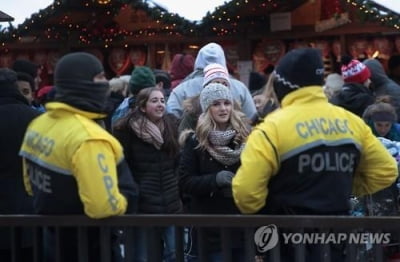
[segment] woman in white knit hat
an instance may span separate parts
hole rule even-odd
[[[232,214],[239,213],[232,199],[231,182],[234,175],[240,164],[240,155],[244,146],[244,142],[249,132],[248,125],[242,119],[242,113],[234,109],[232,95],[229,88],[220,83],[210,83],[204,87],[200,95],[200,104],[203,111],[199,118],[195,131],[182,133],[181,137],[184,142],[184,146],[179,167],[179,183],[181,192],[188,195],[190,199],[189,213],[208,214]],[[205,235],[208,254],[207,261],[221,261],[220,235],[218,229],[206,229]],[[232,236],[232,255],[233,261],[243,261],[243,246],[239,232],[233,231]]]
[[[195,96],[187,99],[183,102],[184,113],[178,129],[180,133],[186,129],[195,129],[197,121],[202,111],[200,104],[200,95]],[[223,85],[230,89],[231,87],[231,83],[229,78],[229,74],[224,65],[213,63],[208,65],[204,69],[203,88],[207,85],[211,83],[218,83]],[[234,99],[232,99],[234,108],[237,110],[241,111],[240,104]]]

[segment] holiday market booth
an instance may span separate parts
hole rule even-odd
[[[22,58],[31,60],[43,66],[45,74],[52,75],[56,61],[64,54],[73,51],[86,51],[94,54],[102,61],[110,75],[120,75],[130,73],[134,65],[142,65],[146,64],[159,68],[166,68],[169,64],[162,64],[170,60],[170,52],[197,52],[191,50],[190,39],[194,34],[194,24],[175,14],[166,12],[163,8],[151,5],[141,1],[91,0],[58,0],[48,7],[34,14],[17,28],[7,28],[0,36],[0,67],[10,66],[15,59]]]
[[[14,20],[14,18],[7,14],[1,11],[0,12],[0,22],[10,22]]]
[[[240,1],[231,1],[203,19],[201,26],[206,35],[218,37],[223,42],[229,39],[225,47],[229,58],[233,61],[250,60],[255,71],[262,71],[270,64],[274,65],[289,49],[300,47],[315,47],[321,49],[325,60],[326,74],[338,70],[340,58],[344,54],[349,54],[361,60],[372,57],[379,57],[384,64],[391,54],[400,53],[400,19],[398,14],[379,5],[373,1],[339,0],[280,1],[255,1],[249,0],[244,3]]]
[[[44,74],[51,75],[56,61],[64,53],[78,50],[91,52],[102,60],[110,76],[116,75],[129,74],[134,65],[146,65],[167,70],[174,54],[180,52],[196,54],[200,46],[212,41],[220,43],[224,48],[230,69],[242,77],[251,70],[262,71],[269,65],[274,65],[284,53],[293,48],[307,46],[320,48],[323,53],[327,73],[335,71],[343,54],[350,54],[356,58],[378,57],[385,63],[391,54],[400,53],[400,26],[399,15],[369,0],[232,0],[210,12],[198,23],[191,22],[151,2],[130,0],[57,0],[52,5],[34,14],[17,28],[6,28],[0,35],[0,66],[10,66],[16,58],[26,58],[43,65]]]

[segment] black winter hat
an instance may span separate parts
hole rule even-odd
[[[17,82],[17,73],[14,71],[10,69],[6,68],[0,68],[0,96],[5,96],[9,97],[10,96],[18,99],[22,101],[27,104],[27,100],[23,97],[21,93],[17,87],[16,80]]]
[[[0,87],[7,86],[13,86],[15,87],[17,79],[17,73],[7,68],[0,68]]]
[[[33,78],[36,78],[37,76],[39,65],[36,64],[28,60],[21,59],[17,59],[12,66],[12,69],[16,72],[22,72],[28,74]]]
[[[263,88],[267,81],[267,78],[263,75],[257,72],[251,72],[249,76],[249,88],[250,92],[253,92]]]
[[[79,109],[91,112],[104,113],[106,99],[108,96],[109,86],[108,81],[94,82],[94,77],[104,71],[102,63],[100,62],[98,58],[91,54],[83,52],[77,52],[65,55],[57,62],[54,73],[55,93],[55,101],[63,102]]]
[[[77,81],[81,80],[93,82],[93,77],[104,71],[103,65],[101,63],[95,56],[88,53],[82,52],[77,52],[75,53],[71,53],[64,56],[57,62],[54,73],[54,81],[57,86],[57,82],[61,82],[65,80],[72,81],[76,80]]]
[[[286,95],[300,88],[308,86],[317,85],[322,86],[324,81],[324,68],[320,50],[311,48],[301,48],[297,49],[293,49],[281,58],[274,72],[275,77],[273,85],[274,91],[279,102],[281,102]]]
[[[324,67],[320,50],[313,48],[301,48],[297,49],[294,49],[290,51],[280,59],[277,66],[275,70],[276,81],[291,89],[296,89],[307,86],[318,85],[322,86],[324,82]]]
[[[169,73],[163,70],[158,69],[154,69],[153,72],[155,76],[155,79],[156,83],[162,82],[163,84],[163,89],[170,89],[171,85],[171,77]]]

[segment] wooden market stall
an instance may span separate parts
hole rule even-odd
[[[159,68],[169,66],[162,64],[169,60],[170,52],[196,52],[189,49],[193,32],[193,23],[175,14],[170,13],[158,6],[151,6],[145,2],[139,1],[93,0],[56,0],[53,4],[33,15],[17,28],[7,31],[0,36],[0,66],[10,66],[15,59],[20,58],[28,59],[42,65],[46,74],[52,74],[55,63],[62,54],[72,51],[85,51],[93,53],[102,60],[111,75],[118,75],[130,73],[133,66],[146,64]]]
[[[400,53],[400,15],[379,5],[372,1],[364,0],[320,0],[298,1],[265,1],[251,0],[249,1],[232,1],[217,10],[203,19],[202,29],[207,31],[208,36],[214,35],[223,41],[231,41],[227,45],[228,55],[235,59],[230,60],[252,60],[254,71],[261,71],[270,64],[274,65],[282,55],[292,48],[309,46],[320,48],[323,53],[326,66],[326,73],[337,70],[341,55],[350,54],[354,57],[362,60],[369,57],[378,56],[384,63],[392,53]]]
[[[261,71],[270,64],[274,65],[281,56],[290,49],[303,46],[319,47],[323,52],[327,73],[335,70],[342,54],[348,53],[359,59],[376,56],[385,61],[391,54],[400,52],[399,15],[369,0],[232,0],[210,12],[198,23],[191,22],[156,5],[152,2],[137,0],[56,0],[52,5],[34,14],[17,28],[0,34],[0,66],[9,66],[15,58],[25,57],[43,65],[47,73],[51,74],[56,61],[63,53],[79,50],[92,52],[103,61],[111,75],[128,74],[133,66],[145,64],[155,68],[168,69],[169,63],[174,54],[180,52],[190,52],[195,55],[199,47],[209,42],[219,42],[224,48],[230,69],[240,74],[239,62],[250,62],[254,71]]]
[[[0,12],[0,22],[9,22],[14,21],[14,18],[7,14],[1,11]]]

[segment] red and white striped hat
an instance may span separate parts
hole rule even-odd
[[[203,71],[204,73],[203,87],[204,87],[208,84],[215,79],[222,79],[227,81],[227,83],[231,83],[229,81],[229,74],[226,68],[222,65],[215,63],[213,63],[206,66]]]

